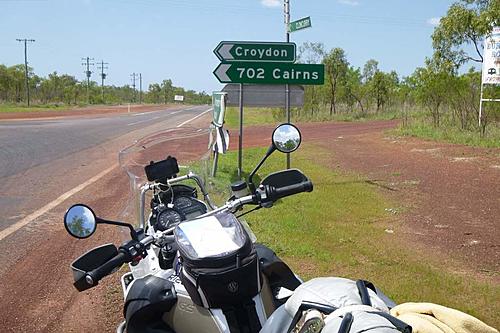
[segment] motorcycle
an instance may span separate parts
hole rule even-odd
[[[102,278],[116,271],[126,262],[131,269],[120,278],[124,295],[124,320],[116,332],[259,332],[269,318],[290,296],[302,282],[272,250],[255,242],[255,237],[248,225],[235,215],[246,207],[253,206],[252,210],[271,207],[280,198],[314,190],[312,182],[298,169],[279,171],[266,176],[257,187],[252,179],[268,157],[276,151],[291,153],[299,148],[301,141],[300,131],[293,124],[283,124],[274,129],[271,145],[262,159],[250,174],[247,180],[231,184],[232,196],[219,208],[212,202],[202,178],[192,171],[180,176],[176,158],[170,156],[158,162],[150,162],[144,169],[148,181],[139,185],[138,171],[144,164],[134,160],[125,168],[131,179],[132,188],[139,189],[138,200],[138,229],[129,223],[98,218],[90,207],[82,204],[71,205],[64,217],[64,224],[69,234],[77,238],[88,238],[94,233],[98,224],[109,224],[128,228],[131,238],[118,248],[111,243],[92,249],[74,261],[71,266],[76,290],[83,291],[96,286]],[[125,150],[120,156],[120,162],[130,159],[130,151],[142,153],[153,140],[149,139]],[[196,188],[181,183],[194,180],[204,199],[198,200]],[[149,194],[151,213],[145,218],[145,201]],[[191,138],[200,136],[199,131]]]

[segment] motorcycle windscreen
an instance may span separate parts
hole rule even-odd
[[[127,196],[127,204],[120,217],[122,220],[137,226],[139,222],[140,192],[141,186],[148,182],[148,176],[145,168],[153,162],[165,161],[170,156],[176,158],[179,170],[177,176],[185,175],[190,171],[194,172],[204,180],[206,185],[208,182],[208,176],[210,168],[210,152],[208,148],[210,131],[209,128],[182,127],[181,128],[169,129],[154,133],[144,137],[136,141],[131,145],[120,151],[119,156],[120,167],[126,172],[129,180],[129,192]],[[150,196],[146,198],[146,207],[149,207]],[[194,184],[188,181],[184,183],[194,186]],[[144,211],[146,218],[149,210]],[[168,170],[176,170],[174,167]],[[149,173],[149,178],[151,178],[151,173]],[[210,192],[210,188],[206,189]]]
[[[248,243],[248,235],[242,226],[233,214],[227,213],[223,213],[216,215],[198,219],[181,223],[176,227],[175,232],[176,241],[180,248],[181,253],[185,255],[192,260],[197,260],[207,258],[216,258],[225,257],[238,251]]]

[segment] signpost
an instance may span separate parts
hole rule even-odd
[[[242,61],[255,61],[278,62],[295,62],[296,58],[296,43],[265,42],[227,41],[222,41],[214,50],[215,55],[223,62]]]
[[[233,63],[222,63],[215,69],[214,74],[221,83],[264,84],[291,84],[314,85],[320,85],[324,83],[324,65],[320,64],[302,64],[280,63],[254,62],[235,62]]]
[[[277,88],[267,88],[268,96],[271,92],[271,100],[278,100],[277,105],[281,106],[284,100],[287,113],[287,122],[290,122],[290,107],[291,103],[290,94],[294,89],[290,89],[290,84],[301,85],[322,85],[324,81],[324,74],[325,70],[323,64],[296,64],[296,45],[289,42],[289,32],[303,29],[311,26],[309,17],[289,24],[289,0],[285,0],[285,22],[287,29],[287,43],[273,42],[221,41],[213,51],[221,62],[213,72],[213,73],[221,83],[239,83],[238,97],[235,96],[234,89],[231,93],[230,103],[238,103],[240,112],[239,119],[239,143],[238,166],[238,176],[242,178],[243,105],[251,105],[264,97],[265,93],[255,92],[260,88],[249,88],[248,97],[243,90],[244,84],[267,85],[273,85]],[[298,101],[294,105],[303,105],[303,90],[298,89],[297,96]],[[276,85],[285,85],[285,97],[276,90],[284,88]],[[290,168],[290,157],[287,153],[287,167]]]
[[[479,126],[481,129],[482,121],[482,116],[483,102],[499,102],[500,99],[483,99],[483,84],[491,84],[496,85],[500,84],[500,27],[494,27],[490,35],[485,38],[484,45],[484,57],[482,69],[482,77],[480,98],[479,119]]]
[[[174,97],[174,101],[179,102],[183,102],[184,100],[184,96],[182,95],[175,95]]]
[[[311,21],[310,17],[306,17],[299,20],[289,23],[288,27],[288,31],[291,32],[293,32],[311,27]]]

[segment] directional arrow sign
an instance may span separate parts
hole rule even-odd
[[[291,84],[314,85],[322,85],[324,82],[324,65],[320,64],[303,64],[281,63],[269,63],[263,62],[259,63],[251,62],[236,62],[232,63],[221,63],[213,72],[221,83],[237,83],[260,84]]]
[[[234,42],[228,41],[223,41],[215,48],[214,52],[219,59],[225,62],[242,61],[291,62],[295,62],[296,58],[296,45],[293,43],[265,42],[252,42],[238,41]]]

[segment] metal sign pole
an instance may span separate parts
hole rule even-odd
[[[479,116],[479,118],[478,122],[480,131],[481,131],[482,119],[482,114],[483,96],[483,83],[481,82],[480,99]]]
[[[239,139],[238,158],[238,176],[241,180],[242,178],[242,165],[243,135],[243,84],[240,84],[239,99],[239,112],[240,110],[239,119]]]
[[[284,8],[285,20],[286,42],[289,43],[290,41],[290,34],[289,30],[290,18],[290,0],[284,0]],[[287,123],[290,123],[291,119],[290,114],[290,90],[288,82],[285,87],[286,91],[286,101],[285,106],[286,104]],[[290,169],[291,161],[290,155],[288,152],[286,157],[287,163],[287,169]]]

